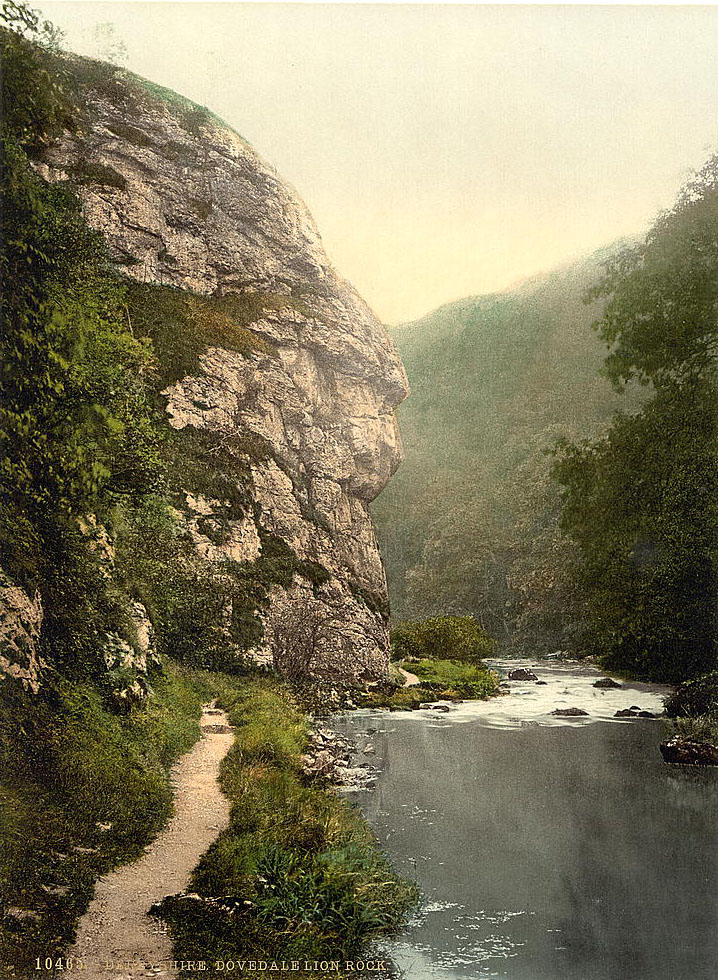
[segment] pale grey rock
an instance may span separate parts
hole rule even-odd
[[[382,609],[386,602],[386,582],[368,506],[384,486],[402,459],[394,408],[409,393],[405,373],[387,333],[355,291],[330,266],[314,223],[302,201],[239,135],[210,119],[195,133],[188,132],[167,105],[157,100],[137,101],[130,110],[114,105],[100,92],[87,97],[92,124],[82,137],[69,133],[49,150],[40,170],[50,179],[65,179],[79,159],[112,168],[127,182],[124,188],[91,183],[79,188],[89,223],[104,234],[114,255],[135,260],[126,273],[140,281],[165,283],[200,293],[256,292],[301,297],[301,304],[269,302],[248,328],[273,347],[273,353],[241,354],[214,346],[203,353],[199,374],[181,379],[166,390],[168,420],[177,430],[189,425],[222,433],[258,436],[267,444],[268,458],[250,461],[259,527],[248,516],[231,526],[225,543],[217,545],[200,530],[197,510],[186,517],[198,552],[205,560],[251,560],[259,554],[259,529],[281,536],[301,558],[319,562],[331,575],[317,593],[336,625],[335,642],[324,651],[318,669],[350,679],[380,677],[388,670],[388,635]],[[309,586],[298,578],[287,592],[275,589],[266,618],[270,627],[274,606],[299,597]],[[150,146],[135,145],[111,130],[119,121],[141,130]]]
[[[0,680],[13,679],[33,693],[38,693],[42,680],[42,670],[46,666],[39,654],[39,640],[44,615],[41,599],[38,591],[31,595],[16,584],[0,568]]]

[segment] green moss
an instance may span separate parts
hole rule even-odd
[[[228,297],[207,297],[172,287],[153,284],[135,283],[128,288],[128,307],[136,335],[149,337],[153,342],[159,364],[159,386],[164,387],[188,375],[201,374],[200,357],[210,345],[234,350],[246,356],[254,354],[274,354],[274,349],[267,341],[248,330],[246,325],[256,319],[254,302],[231,301]]]
[[[196,150],[191,146],[181,142],[173,140],[167,140],[158,146],[158,152],[166,159],[170,161],[184,166],[193,163],[196,159]]]
[[[77,185],[98,185],[114,187],[122,190],[126,189],[127,183],[126,179],[112,167],[88,160],[80,160],[68,170],[73,183]]]
[[[253,443],[248,443],[240,436],[228,436],[206,429],[199,429],[193,426],[187,426],[179,430],[172,430],[168,435],[166,445],[169,489],[176,495],[178,506],[183,506],[183,494],[187,492],[220,502],[221,511],[227,518],[238,519],[246,513],[251,503],[251,472],[247,456],[247,447],[254,448]]]
[[[146,132],[125,122],[124,120],[119,119],[108,125],[108,129],[115,135],[134,146],[141,147],[149,147],[153,146],[153,141]]]
[[[349,580],[349,586],[350,590],[355,597],[377,615],[381,617],[384,621],[388,621],[390,612],[388,599],[382,594],[366,589],[353,580]]]

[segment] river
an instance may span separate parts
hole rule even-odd
[[[407,980],[473,980],[490,976],[512,980],[711,980],[718,978],[718,769],[665,766],[658,750],[664,722],[644,718],[614,719],[616,710],[632,706],[660,713],[665,689],[635,683],[605,692],[592,687],[599,673],[577,664],[535,663],[534,668],[546,685],[511,681],[511,694],[485,702],[465,702],[445,714],[430,710],[414,712],[361,711],[337,717],[333,725],[357,741],[358,760],[374,767],[376,777],[370,786],[347,794],[360,806],[398,870],[419,882],[423,903],[407,932],[387,949]],[[589,715],[565,719],[549,714],[555,707],[582,707]],[[501,669],[530,663],[512,661],[495,664]]]

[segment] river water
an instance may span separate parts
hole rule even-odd
[[[718,979],[718,769],[666,766],[658,750],[664,722],[642,718],[614,719],[615,710],[631,706],[660,713],[665,689],[635,683],[603,692],[592,687],[599,673],[579,665],[540,663],[534,669],[546,685],[511,681],[511,694],[485,702],[465,702],[446,714],[428,710],[413,712],[360,711],[335,718],[335,727],[357,740],[357,761],[376,767],[376,779],[369,787],[348,793],[363,811],[399,871],[417,881],[423,892],[422,906],[407,932],[387,949],[407,980],[472,980],[489,976],[514,980],[712,980]],[[586,717],[556,718],[549,713],[556,707],[584,707]],[[513,661],[495,664],[501,669],[530,663]]]

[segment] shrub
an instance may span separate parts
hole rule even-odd
[[[718,671],[714,671],[681,684],[673,695],[668,698],[665,703],[666,714],[670,717],[688,716],[693,717],[705,714],[718,712]]]
[[[392,655],[394,659],[416,658],[465,661],[479,664],[483,657],[490,655],[493,649],[494,643],[472,616],[457,617],[449,616],[441,616],[419,621],[407,621],[399,623],[391,633]]]

